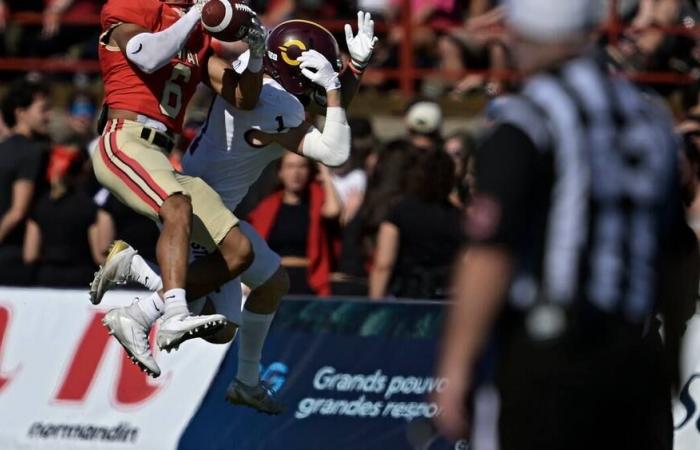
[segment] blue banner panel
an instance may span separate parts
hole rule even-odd
[[[437,413],[437,406],[429,400],[430,393],[443,388],[446,381],[434,378],[433,369],[437,341],[433,338],[397,337],[393,327],[377,327],[384,332],[366,332],[368,324],[355,314],[357,327],[340,332],[332,327],[319,332],[293,331],[302,327],[290,317],[287,321],[283,312],[279,325],[273,328],[265,346],[263,378],[272,384],[289,409],[285,414],[274,417],[258,413],[252,410],[227,404],[224,399],[226,388],[235,375],[237,363],[237,345],[230,348],[202,404],[180,440],[179,448],[195,450],[210,449],[245,449],[352,450],[420,449],[441,450],[467,447],[448,443],[438,438],[430,419]],[[363,305],[363,316],[376,323],[376,308]],[[424,316],[407,314],[402,317],[413,317],[413,323],[424,321]]]

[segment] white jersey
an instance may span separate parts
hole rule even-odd
[[[276,142],[264,147],[255,146],[248,137],[250,130],[260,130],[267,133],[283,133],[302,124],[305,119],[304,107],[296,97],[284,90],[282,86],[272,79],[265,77],[257,106],[250,111],[236,109],[221,97],[216,96],[211,106],[207,120],[183,157],[182,164],[185,174],[200,177],[216,191],[229,209],[234,210],[267,165],[283,155],[284,149]]]

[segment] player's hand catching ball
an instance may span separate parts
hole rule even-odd
[[[320,53],[315,50],[310,50],[302,53],[297,61],[301,62],[300,66],[302,74],[311,81],[328,91],[340,89],[341,85],[338,74],[334,69],[331,63]]]
[[[257,16],[256,16],[251,19],[251,24],[246,35],[243,39],[244,42],[248,44],[251,55],[249,56],[254,59],[263,59],[266,48],[266,44],[267,32],[265,28],[261,23]]]
[[[353,36],[352,28],[350,24],[345,25],[346,42],[351,58],[351,64],[354,65],[354,68],[360,71],[364,70],[369,63],[375,46],[379,39],[374,34],[374,22],[371,17],[372,14],[359,11],[357,15],[358,19],[358,32],[356,36]]]

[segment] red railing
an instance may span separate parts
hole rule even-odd
[[[440,76],[444,78],[457,80],[468,74],[480,74],[489,75],[495,79],[512,79],[517,77],[517,73],[506,71],[493,72],[486,70],[468,70],[450,73],[436,69],[424,69],[416,68],[414,62],[414,46],[412,36],[417,27],[412,23],[411,0],[405,0],[397,23],[377,22],[376,27],[378,32],[383,33],[395,27],[401,27],[404,31],[399,51],[399,67],[394,69],[370,69],[381,74],[386,78],[398,80],[403,94],[409,96],[413,94],[415,81],[428,76]],[[79,60],[57,57],[47,58],[0,58],[0,71],[24,71],[35,70],[45,72],[75,72],[94,73],[99,72],[99,64],[92,60]],[[643,82],[665,84],[690,84],[698,81],[690,77],[673,72],[646,72],[629,75],[633,79]],[[619,0],[612,0],[610,8],[610,17],[603,29],[612,44],[617,42],[620,36],[626,30],[617,15],[617,5]],[[44,19],[40,13],[18,13],[10,16],[10,21],[23,25],[42,25]],[[696,36],[700,38],[700,25],[691,27],[650,27],[668,34]],[[87,15],[63,21],[63,25],[86,26],[99,26],[99,16]],[[328,20],[320,22],[332,32],[342,32],[346,20]],[[488,32],[504,32],[496,27]]]

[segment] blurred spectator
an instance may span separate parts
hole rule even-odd
[[[9,53],[14,55],[47,56],[64,53],[68,51],[76,57],[96,58],[97,41],[99,33],[96,23],[76,24],[69,24],[73,22],[78,22],[98,16],[103,0],[32,0],[28,1],[6,0],[0,0],[0,32],[4,29],[4,25],[16,25],[6,23],[7,14],[20,12],[35,13],[41,13],[43,17],[42,25],[12,26],[8,33],[13,38],[8,40],[11,44],[8,49]]]
[[[677,127],[677,132],[681,134],[683,138],[683,150],[681,154],[681,178],[684,200],[688,208],[687,212],[689,224],[700,240],[700,202],[696,194],[700,177],[700,120],[691,119],[683,122]]]
[[[430,28],[437,29],[458,25],[461,20],[463,12],[461,2],[457,0],[409,0],[412,17],[412,22],[416,25],[428,25]],[[405,8],[405,0],[389,0],[391,16],[396,18]],[[474,3],[484,3],[484,0],[474,0]]]
[[[326,19],[330,19],[347,18],[352,16],[354,12],[354,2],[319,0],[252,0],[248,2],[253,9],[261,16],[263,24],[267,27],[273,27],[285,20],[292,18],[297,19],[307,19],[316,21]]]
[[[153,221],[137,213],[122,203],[103,188],[95,195],[94,200],[98,207],[97,226],[98,232],[99,248],[105,252],[113,241],[119,239],[126,241],[139,252],[142,257],[148,261],[156,262],[155,247],[159,234],[158,228]]]
[[[65,146],[70,146],[77,150],[87,151],[90,143],[95,137],[95,128],[94,124],[96,111],[96,107],[91,97],[83,93],[78,93],[73,95],[68,104],[64,116],[55,117],[51,124],[50,134],[54,142],[58,143]]]
[[[470,14],[466,19],[463,27],[454,28],[448,33],[440,37],[437,48],[440,56],[440,68],[447,73],[464,70],[483,70],[479,73],[470,73],[463,77],[453,88],[451,95],[456,98],[481,90],[485,88],[486,93],[493,96],[502,93],[505,87],[505,80],[502,73],[510,67],[507,36],[502,33],[502,24],[504,13],[504,8],[496,7],[489,10],[488,6],[494,6],[496,2],[479,2],[478,7],[472,9]]]
[[[639,8],[629,10],[637,13],[627,18],[623,13],[622,18],[628,20],[630,26],[625,30],[620,39],[607,45],[606,50],[611,62],[616,69],[629,74],[645,71],[673,72],[685,75],[689,75],[697,81],[700,77],[700,48],[697,40],[694,36],[681,33],[666,33],[658,27],[671,27],[694,28],[700,19],[700,15],[695,7],[688,0],[647,0],[640,2]],[[676,84],[646,82],[665,95],[684,87]]]
[[[44,0],[30,0],[26,1],[12,0],[0,0],[0,37],[2,37],[2,52],[13,56],[23,53],[27,46],[26,42],[30,41],[29,36],[33,36],[31,40],[40,33],[42,27],[35,25],[22,25],[15,23],[11,20],[11,15],[19,13],[32,13],[39,14],[43,11],[44,5]]]
[[[443,118],[441,106],[437,102],[420,100],[411,104],[406,112],[405,119],[406,124],[409,134],[409,138],[413,146],[419,149],[434,151],[440,148],[442,144],[441,131]]]
[[[342,231],[341,252],[336,273],[333,274],[333,293],[337,295],[359,295],[366,296],[368,291],[367,272],[373,258],[379,225],[403,194],[409,169],[416,151],[410,144],[402,140],[396,140],[386,145],[378,152],[372,153],[368,159],[367,172],[369,177],[367,190],[362,204],[357,214],[346,225]]]
[[[46,133],[49,119],[49,108],[48,91],[44,86],[24,80],[20,80],[11,85],[2,102],[2,112],[3,120],[11,130],[11,135],[0,144],[0,267],[4,267],[0,274],[0,285],[23,285],[30,282],[30,274],[22,260],[22,251],[26,220],[42,169],[42,152],[36,142],[37,137]]]
[[[85,179],[85,152],[73,148],[56,146],[51,154],[48,173],[51,187],[49,192],[40,197],[32,211],[25,235],[23,257],[26,264],[35,265],[34,283],[41,286],[72,287],[85,287],[91,282],[97,264],[104,262],[103,250],[100,245],[96,224],[97,218],[97,207],[89,195],[80,188],[80,182]]]
[[[390,0],[357,0],[357,9],[363,11],[371,13],[373,18],[376,20],[380,20],[385,18],[388,12],[390,4]]]
[[[330,0],[292,0],[294,7],[293,17],[317,21],[322,20],[345,19],[353,17],[356,12],[354,2],[338,0],[328,1]]]
[[[354,217],[362,203],[367,185],[367,175],[365,171],[365,163],[368,156],[377,146],[377,141],[374,135],[371,123],[367,118],[349,118],[349,123],[352,133],[352,146],[350,159],[340,167],[332,169],[332,180],[343,206],[343,216],[340,223],[345,224]]]
[[[388,296],[412,298],[445,298],[450,268],[463,242],[462,212],[448,201],[454,185],[454,165],[451,158],[444,152],[427,153],[420,152],[407,175],[407,195],[394,206],[380,226],[375,257],[370,278],[369,296],[373,299],[380,299]]]
[[[452,204],[460,208],[465,206],[473,190],[474,178],[474,160],[475,140],[469,133],[463,132],[459,132],[451,135],[445,140],[444,150],[451,158],[455,167],[455,186],[450,196],[450,200]]]
[[[290,294],[305,294],[325,296],[330,295],[330,275],[333,262],[333,254],[331,246],[331,234],[341,215],[341,203],[332,184],[329,170],[320,165],[319,181],[314,180],[314,170],[311,161],[294,153],[288,153],[281,159],[278,172],[281,188],[267,197],[250,213],[249,220],[251,224],[267,241],[271,249],[282,257],[281,263],[288,271],[290,278]]]
[[[681,153],[681,168],[680,172],[681,178],[681,184],[683,191],[683,199],[686,206],[690,206],[693,202],[696,196],[697,185],[700,178],[700,123],[693,121],[686,121],[678,126],[677,131],[681,134],[683,142],[683,150]]]
[[[5,123],[0,114],[0,142],[4,141],[7,138],[11,135],[11,131],[10,129]]]

